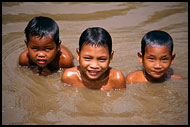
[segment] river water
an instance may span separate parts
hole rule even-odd
[[[33,125],[40,124],[44,124],[48,125],[55,124],[117,124],[115,125],[124,124],[132,125],[136,124],[145,125],[143,124],[156,125],[168,124],[177,125],[188,125],[188,2],[124,2],[110,2],[106,3],[102,2],[98,3],[90,2],[91,3],[81,2],[68,3],[66,2],[20,2],[3,2],[2,5],[2,125],[19,124],[29,124]],[[105,28],[109,32],[112,37],[114,54],[113,60],[110,66],[123,72],[125,76],[131,72],[138,70],[142,68],[142,64],[138,62],[137,52],[140,51],[140,43],[141,39],[148,31],[157,29],[166,31],[171,35],[174,41],[174,50],[176,57],[172,66],[175,73],[181,75],[184,79],[172,79],[166,82],[153,84],[151,83],[140,83],[127,85],[127,88],[119,91],[111,91],[107,92],[98,90],[93,90],[85,88],[72,87],[64,84],[60,80],[63,69],[47,77],[37,75],[27,68],[18,66],[18,58],[20,54],[26,47],[24,41],[25,37],[24,33],[24,29],[29,21],[34,17],[41,15],[53,18],[58,24],[60,28],[60,37],[62,44],[68,47],[76,57],[75,49],[78,48],[78,43],[80,35],[86,28],[96,26]],[[75,58],[74,65],[79,65]]]

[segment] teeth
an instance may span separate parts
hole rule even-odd
[[[88,71],[90,75],[93,75],[94,76],[98,74],[98,72],[96,71]]]
[[[45,63],[47,61],[45,60],[37,60],[39,64],[40,63]]]
[[[97,73],[97,71],[88,71],[92,73]]]

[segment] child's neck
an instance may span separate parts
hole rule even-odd
[[[95,89],[100,89],[102,86],[107,85],[109,77],[109,68],[100,78],[95,80],[91,80],[85,77],[84,74],[83,75],[81,71],[80,71],[82,82],[83,83],[85,87]]]
[[[170,77],[169,73],[165,73],[162,77],[158,78],[154,78],[148,74],[144,69],[143,71],[144,75],[147,80],[148,81],[154,83],[158,83],[163,82],[169,79]]]

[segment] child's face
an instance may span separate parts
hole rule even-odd
[[[170,49],[168,47],[164,46],[147,46],[145,49],[145,53],[143,58],[142,59],[142,54],[139,54],[140,62],[142,62],[144,66],[145,71],[152,77],[156,79],[161,78],[168,70],[171,64],[173,64],[173,60],[174,60],[175,55],[174,53],[171,57],[170,53]]]
[[[28,54],[32,61],[38,65],[40,67],[44,67],[48,64],[53,61],[59,49],[60,48],[56,48],[56,44],[51,37],[47,36],[40,39],[40,37],[36,36],[30,36],[30,41],[28,42],[27,43],[25,39],[25,43],[27,44],[28,50]]]
[[[109,63],[111,62],[113,54],[113,50],[111,55],[109,55],[108,48],[103,46],[93,46],[88,44],[84,44],[80,52],[77,49],[77,59],[79,62],[82,73],[82,76],[89,80],[96,80],[101,79],[101,78],[104,74],[108,68],[109,67]]]

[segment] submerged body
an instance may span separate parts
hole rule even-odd
[[[139,62],[143,64],[144,69],[141,71],[134,72],[126,76],[126,82],[129,83],[148,82],[146,81],[155,82],[162,82],[166,81],[171,78],[178,78],[178,79],[182,78],[182,77],[176,74],[175,75],[173,71],[170,67],[171,64],[174,64],[175,53],[172,53],[173,49],[173,41],[171,37],[166,32],[160,31],[152,31],[148,33],[147,33],[142,40],[141,48],[141,52],[138,52]]]
[[[62,80],[63,82],[71,85],[80,87],[85,88],[97,89],[106,90],[117,89],[121,89],[126,87],[125,84],[124,77],[122,73],[114,69],[110,68],[105,72],[105,74],[98,79],[93,80],[89,80],[85,78],[85,77],[80,74],[82,73],[80,67],[80,66],[76,67],[66,69],[62,76]],[[90,75],[94,75],[93,73]]]
[[[109,67],[110,62],[111,62],[113,57],[114,51],[112,51],[112,44],[111,37],[108,32],[101,28],[95,28],[97,27],[93,28],[89,28],[85,30],[82,34],[80,38],[79,45],[79,49],[76,50],[77,55],[77,59],[80,65],[77,67],[70,68],[65,70],[63,73],[62,78],[62,82],[72,85],[73,85],[95,89],[109,90],[114,89],[118,89],[125,88],[126,86],[125,78],[123,74],[119,71]]]
[[[61,46],[61,42],[59,39],[59,28],[56,22],[52,19],[48,17],[38,16],[40,17],[35,17],[30,21],[25,29],[25,33],[26,39],[24,40],[27,47],[27,49],[22,52],[19,57],[19,65],[23,66],[27,66],[33,70],[33,72],[46,76],[59,69],[60,68],[65,68],[72,67],[74,66],[73,61],[73,56],[70,51],[69,49],[62,45]]]
[[[148,77],[146,73],[145,75],[146,71],[145,73],[144,70],[139,70],[141,71],[137,71],[129,74],[126,78],[126,83],[143,83],[151,81],[152,82],[161,82],[171,79],[169,78],[174,78],[181,79],[182,77],[176,74],[169,73],[169,72],[159,79],[149,79],[152,77]]]
[[[37,37],[32,37],[32,38],[36,38],[34,42],[34,44],[31,38],[31,40],[30,44],[29,44],[27,49],[26,49],[20,54],[19,59],[19,65],[23,66],[27,66],[35,73],[46,76],[50,74],[55,71],[56,71],[60,68],[67,68],[72,67],[74,66],[73,61],[73,56],[69,49],[66,47],[62,45],[61,44],[59,50],[56,50],[56,45],[54,45],[54,42],[48,41],[50,39],[44,39],[44,42],[43,39],[39,40],[39,38]],[[39,42],[39,41],[41,42],[43,41],[44,45],[40,46],[35,45],[35,42]],[[49,45],[49,47],[45,47],[48,45]],[[42,51],[37,51],[37,50],[41,50]],[[36,41],[37,38],[38,41]],[[29,45],[32,44],[34,45]]]

